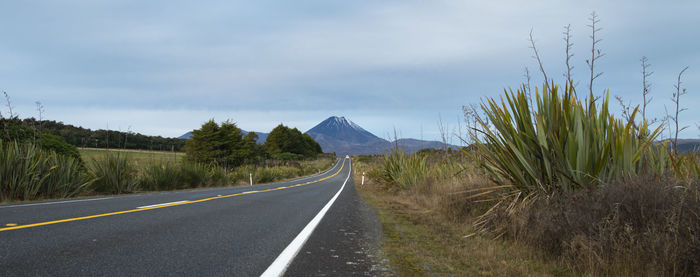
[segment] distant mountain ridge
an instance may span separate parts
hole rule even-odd
[[[334,152],[338,155],[364,155],[379,154],[388,152],[395,147],[410,153],[426,148],[433,148],[438,149],[449,148],[456,149],[459,147],[452,145],[447,145],[441,142],[435,141],[428,141],[413,139],[398,139],[392,142],[378,137],[362,128],[358,125],[344,117],[332,116],[317,125],[306,132],[320,144],[324,152],[329,153]]]
[[[699,153],[700,151],[700,139],[680,139],[679,137],[678,142],[678,152],[681,153]],[[666,142],[670,148],[672,147],[672,143],[671,139],[665,139],[663,140],[658,143],[662,143]]]
[[[347,155],[367,155],[387,153],[395,147],[408,153],[412,153],[425,148],[443,149],[448,148],[457,149],[458,146],[446,144],[438,141],[427,141],[407,138],[390,141],[380,138],[344,117],[332,116],[305,132],[321,145],[324,153],[335,153],[340,156]],[[258,136],[257,144],[263,144],[270,133],[255,132]],[[178,138],[182,139],[188,139],[192,136],[192,132],[188,132]],[[247,135],[247,130],[242,132]]]

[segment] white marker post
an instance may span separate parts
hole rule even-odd
[[[361,185],[364,185],[365,177],[365,172],[362,173],[362,178]]]
[[[250,186],[252,186],[253,185],[252,174],[251,172],[250,174]]]

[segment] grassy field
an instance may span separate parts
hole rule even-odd
[[[185,153],[183,152],[156,151],[142,150],[120,149],[86,148],[78,148],[80,154],[83,160],[89,160],[103,157],[106,152],[118,152],[127,153],[130,159],[139,164],[147,164],[155,162],[168,162],[172,161],[179,162],[183,160]]]

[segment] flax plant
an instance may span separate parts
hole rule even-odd
[[[32,200],[42,198],[59,198],[75,196],[83,191],[92,184],[93,180],[85,176],[81,161],[72,157],[61,155],[49,150],[45,150],[32,143],[9,142],[0,140],[0,202],[18,200]]]
[[[388,154],[384,156],[384,169],[382,172],[382,177],[386,182],[397,184],[402,189],[407,189],[417,185],[427,177],[428,171],[427,159],[424,155],[416,154],[407,154],[401,151],[395,149],[392,154]]]
[[[609,93],[607,93],[598,107],[594,101],[592,93],[585,104],[576,98],[576,93],[573,85],[567,84],[562,91],[553,84],[543,86],[542,90],[535,88],[537,109],[533,112],[528,102],[524,87],[514,91],[508,89],[500,100],[488,99],[481,106],[492,128],[480,119],[481,129],[480,134],[472,133],[480,154],[478,160],[499,189],[507,188],[506,197],[516,197],[512,200],[522,200],[541,195],[547,195],[558,192],[567,192],[591,186],[597,186],[621,178],[634,176],[648,169],[641,163],[647,155],[653,141],[660,135],[661,127],[651,130],[645,120],[635,127],[634,118],[638,112],[636,108],[631,114],[631,119],[627,122],[615,118],[608,109]],[[663,167],[663,161],[653,159],[657,167]]]
[[[107,152],[104,156],[97,158],[93,158],[88,164],[89,176],[96,180],[93,187],[95,191],[102,193],[118,194],[137,191],[138,187],[137,169],[127,153],[117,152]]]

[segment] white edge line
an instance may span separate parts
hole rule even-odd
[[[102,198],[83,199],[77,200],[60,201],[52,202],[35,203],[27,204],[22,204],[14,205],[0,206],[0,210],[2,208],[11,208],[20,207],[35,206],[44,205],[61,204],[66,203],[83,202],[110,199],[114,197],[104,197]]]
[[[339,190],[321,210],[302,230],[294,239],[280,254],[268,268],[262,273],[261,277],[282,276],[295,257],[301,249],[319,223],[343,190],[352,173],[351,164],[349,164],[349,173],[343,184]]]
[[[188,200],[181,200],[183,201],[178,201],[165,203],[157,204],[152,205],[144,206],[137,207],[137,209],[148,208],[154,207],[167,205],[181,203],[190,201]]]
[[[248,191],[240,193],[241,194],[247,194],[259,192],[258,190],[254,190],[252,191]]]

